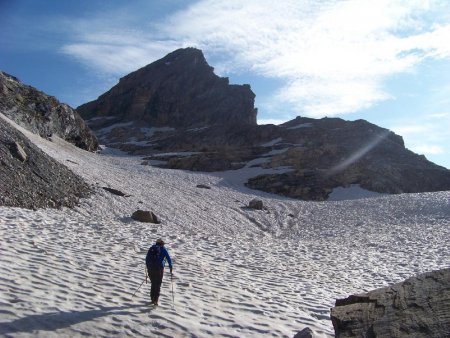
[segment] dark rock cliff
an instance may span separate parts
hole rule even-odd
[[[96,100],[80,106],[77,110],[85,120],[96,119],[89,122],[93,129],[119,122],[140,121],[142,125],[158,127],[179,127],[183,128],[222,124],[239,124],[256,125],[256,110],[253,105],[255,96],[248,85],[230,85],[227,78],[221,78],[214,74],[213,68],[208,65],[201,51],[194,48],[187,48],[174,51],[163,58],[136,71],[120,79],[119,83]],[[99,117],[109,117],[105,120],[99,119]]]
[[[34,88],[23,84],[16,78],[0,71],[0,112],[23,127],[43,137],[55,134],[78,147],[89,151],[93,151],[97,149],[98,143],[97,139],[76,111],[66,105],[59,102],[53,97],[41,92]]]

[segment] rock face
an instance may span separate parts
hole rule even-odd
[[[416,277],[410,278],[403,282],[392,286],[375,290],[365,294],[351,296],[345,299],[337,300],[336,305],[331,311],[331,315],[336,337],[432,337],[450,337],[450,268],[423,274]]]
[[[66,167],[51,158],[35,146],[21,133],[3,118],[0,115],[0,206],[21,207],[31,209],[51,207],[56,208],[64,206],[73,207],[80,197],[87,197],[91,191],[90,187],[78,176],[73,173]]]
[[[433,164],[425,158],[406,149],[402,138],[390,131],[363,120],[347,121],[336,118],[315,119],[300,117],[279,126],[271,125],[257,125],[253,94],[248,86],[230,86],[227,79],[217,77],[198,49],[189,48],[178,50],[151,64],[122,78],[118,84],[95,101],[82,105],[78,109],[104,144],[137,155],[142,155],[145,162],[167,168],[200,171],[213,171],[234,170],[246,167],[261,167],[261,174],[248,180],[247,187],[306,200],[326,200],[334,188],[356,185],[368,190],[381,193],[405,193],[450,190],[450,170]]]
[[[84,119],[97,118],[90,125],[94,128],[108,124],[137,121],[148,126],[193,128],[207,125],[228,124],[245,124],[256,125],[256,110],[253,105],[255,96],[248,85],[230,85],[227,78],[221,78],[215,75],[212,68],[207,63],[201,51],[194,48],[187,48],[172,52],[165,57],[122,78],[116,86],[96,100],[76,108]],[[105,121],[99,117],[108,117]]]
[[[16,78],[0,71],[0,112],[23,127],[43,137],[48,137],[55,134],[83,149],[93,151],[97,149],[98,143],[97,139],[87,126],[78,113],[68,106],[59,102],[53,97],[47,95],[30,86],[24,85]]]
[[[305,118],[297,118],[281,126],[280,141],[270,148],[283,150],[261,166],[265,168],[275,168],[287,165],[294,170],[286,173],[263,175],[250,179],[247,185],[252,188],[297,198],[312,200],[324,200],[333,189],[340,186],[345,187],[356,183],[363,188],[372,191],[391,194],[446,190],[450,190],[450,171],[429,161],[423,156],[418,155],[405,148],[402,138],[394,133],[363,120],[350,121],[334,118],[315,119]]]

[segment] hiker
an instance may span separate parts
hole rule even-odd
[[[150,247],[147,253],[146,258],[146,262],[147,272],[151,282],[151,300],[153,305],[158,305],[158,300],[160,293],[160,289],[163,277],[165,262],[167,260],[170,270],[171,275],[172,273],[172,262],[167,250],[164,246],[165,242],[161,239],[158,239],[155,244]]]

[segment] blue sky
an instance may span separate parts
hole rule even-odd
[[[405,1],[365,0],[269,0],[135,1],[91,0],[87,1],[33,0],[0,0],[0,69],[74,107],[94,99],[117,83],[119,78],[157,59],[178,48],[192,46],[202,49],[208,61],[218,75],[229,77],[231,83],[249,83],[255,93],[259,123],[278,123],[300,116],[316,117],[335,116],[350,120],[363,119],[394,131],[403,137],[408,148],[450,169],[450,1],[412,0]]]

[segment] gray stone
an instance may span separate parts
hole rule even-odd
[[[19,143],[15,142],[12,145],[12,154],[21,161],[24,162],[26,161],[28,157],[25,151]]]
[[[104,190],[110,192],[112,194],[123,197],[130,197],[130,195],[128,195],[119,190],[112,188],[106,187],[102,187]]]
[[[263,204],[262,200],[256,199],[252,199],[249,203],[248,207],[252,209],[259,210],[263,210],[264,207]]]
[[[203,189],[210,189],[212,188],[208,186],[203,184],[199,184],[195,187]]]
[[[336,337],[340,338],[351,337],[396,337],[400,338],[413,337],[450,337],[450,269],[444,269],[422,274],[408,279],[403,282],[388,287],[375,290],[364,294],[354,295],[336,301],[336,306],[331,309],[331,317]]]
[[[153,212],[149,211],[138,210],[134,212],[131,217],[135,220],[141,222],[152,223],[159,224],[158,218],[157,217]]]
[[[293,338],[314,338],[314,334],[312,330],[308,327],[304,329],[296,334]]]

